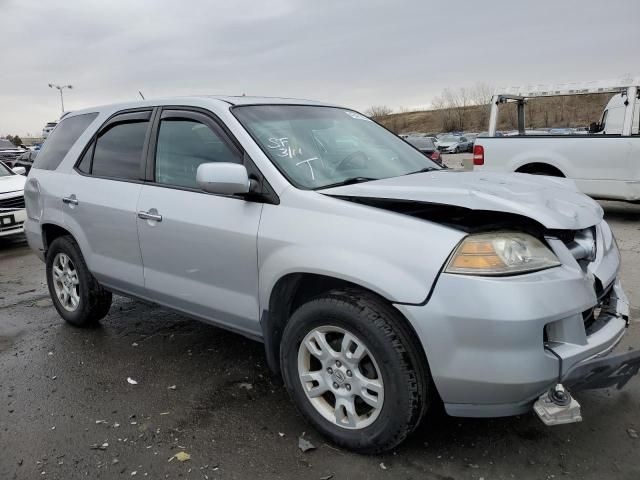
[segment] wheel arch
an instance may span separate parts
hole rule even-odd
[[[557,167],[549,163],[542,162],[538,161],[539,162],[532,162],[522,165],[515,170],[515,172],[520,173],[539,174],[543,172],[549,176],[561,177],[566,178],[566,175]]]
[[[48,222],[41,225],[42,231],[42,236],[43,244],[45,255],[49,247],[55,239],[67,235],[74,237],[67,229],[55,223]]]
[[[427,363],[427,356],[415,330],[406,317],[394,307],[391,301],[378,293],[361,285],[336,277],[314,273],[300,272],[286,274],[275,283],[269,297],[268,308],[263,310],[260,319],[266,356],[268,365],[275,374],[279,374],[281,370],[280,361],[280,346],[284,330],[291,316],[296,309],[313,298],[336,289],[348,289],[361,291],[365,294],[374,296],[390,305],[396,312],[411,336],[418,349],[422,359]]]

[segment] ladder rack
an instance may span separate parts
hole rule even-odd
[[[494,95],[529,98],[534,97],[541,97],[588,94],[603,93],[617,93],[625,91],[630,87],[640,87],[640,77],[622,77],[624,78],[596,81],[570,83],[566,83],[551,85],[534,85],[518,86],[500,87],[495,90]]]

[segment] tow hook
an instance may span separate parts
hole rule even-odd
[[[534,411],[545,425],[550,426],[572,423],[582,421],[580,410],[580,405],[565,388],[560,382],[546,393],[542,394],[534,404]]]

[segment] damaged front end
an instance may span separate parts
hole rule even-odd
[[[452,275],[445,270],[440,276],[431,296],[424,305],[398,306],[414,326],[428,352],[431,371],[448,413],[455,416],[483,417],[520,414],[533,409],[547,426],[581,421],[580,405],[572,394],[582,390],[614,387],[621,388],[640,371],[640,351],[612,354],[629,324],[629,305],[618,278],[620,257],[616,243],[607,223],[603,221],[601,209],[589,199],[575,197],[572,204],[567,198],[536,202],[532,200],[530,212],[524,212],[515,201],[500,210],[497,200],[471,192],[463,202],[442,203],[424,193],[408,199],[392,189],[385,192],[371,184],[369,193],[364,187],[331,192],[336,198],[432,222],[473,235],[484,232],[507,231],[523,232],[542,240],[557,257],[561,265],[542,272],[506,277],[475,277],[471,275]],[[441,191],[434,194],[440,201],[445,194]],[[459,303],[459,295],[464,296],[466,302]],[[475,206],[469,198],[475,196],[477,201]]]

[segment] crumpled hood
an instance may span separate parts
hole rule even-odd
[[[513,173],[493,173],[437,171],[419,174],[415,174],[320,190],[321,193],[333,196],[404,200],[434,204],[453,205],[470,209],[504,212],[525,216],[535,220],[548,229],[565,229],[576,230],[586,228],[600,223],[603,217],[603,211],[599,204],[579,191],[573,181],[562,178]]]
[[[23,190],[26,181],[26,177],[22,175],[11,175],[7,176],[0,176],[0,199],[4,197],[7,192],[14,192]],[[15,194],[5,196],[15,196]]]

